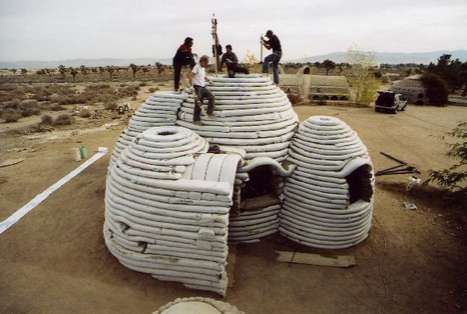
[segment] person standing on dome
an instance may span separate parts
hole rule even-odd
[[[196,94],[194,108],[193,116],[193,120],[195,124],[199,124],[201,119],[200,120],[201,112],[201,106],[204,99],[208,99],[208,105],[207,112],[208,116],[213,116],[214,112],[214,105],[215,99],[213,95],[206,87],[206,82],[209,81],[206,75],[205,69],[209,66],[209,57],[206,55],[202,55],[199,60],[199,63],[194,66],[191,72],[190,78],[190,82],[193,86],[195,94]]]
[[[279,84],[279,62],[282,56],[282,50],[280,41],[276,35],[274,34],[272,30],[268,30],[265,36],[268,40],[261,39],[261,43],[266,49],[271,50],[272,48],[272,54],[265,57],[262,67],[262,73],[268,73],[270,63],[272,64],[273,72],[273,79],[275,84]]]
[[[180,87],[180,81],[182,68],[185,66],[190,66],[191,70],[195,66],[195,62],[192,51],[193,42],[193,38],[187,37],[182,45],[178,48],[176,53],[173,59],[174,77],[174,91],[178,91]]]

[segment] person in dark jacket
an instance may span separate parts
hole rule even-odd
[[[223,55],[221,61],[221,72],[223,68],[224,63],[226,65],[229,79],[230,78],[234,78],[236,73],[240,73],[249,74],[249,70],[239,65],[237,56],[236,55],[232,50],[232,46],[230,44],[225,46],[226,50],[226,51]]]
[[[180,87],[180,79],[182,68],[185,66],[190,66],[191,69],[196,65],[192,52],[193,40],[191,37],[187,37],[182,45],[178,48],[176,53],[173,59],[174,75],[174,91],[178,91]]]
[[[273,78],[275,84],[279,84],[279,62],[282,56],[282,50],[280,41],[276,35],[271,30],[267,30],[265,37],[269,40],[262,40],[262,44],[266,49],[271,50],[272,48],[272,54],[266,56],[263,63],[262,72],[264,73],[268,73],[270,63],[272,64],[273,72]]]

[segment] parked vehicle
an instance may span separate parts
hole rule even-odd
[[[390,91],[378,91],[378,97],[375,102],[375,112],[397,113],[397,111],[404,111],[407,106],[407,99],[404,95],[400,94]]]

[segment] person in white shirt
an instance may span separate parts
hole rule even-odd
[[[206,82],[210,80],[206,77],[206,73],[205,69],[208,67],[209,61],[209,56],[204,55],[199,59],[199,63],[195,65],[192,70],[190,80],[198,99],[195,99],[195,103],[193,119],[194,123],[199,123],[201,114],[201,106],[204,99],[208,99],[208,105],[207,112],[208,116],[212,116],[214,112],[214,105],[215,99],[213,95],[206,87]]]

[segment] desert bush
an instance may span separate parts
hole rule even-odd
[[[2,113],[2,117],[5,121],[6,123],[17,122],[22,116],[20,112],[15,110],[9,110]]]
[[[442,187],[450,191],[467,193],[467,185],[464,183],[467,178],[467,172],[465,167],[467,164],[467,122],[463,122],[447,134],[456,141],[452,144],[448,144],[450,148],[446,154],[458,160],[458,162],[449,168],[441,170],[431,170],[429,178],[425,183],[434,182],[438,184]]]
[[[46,114],[41,116],[41,124],[49,125],[53,124],[53,118],[49,115]]]
[[[21,111],[22,116],[25,117],[33,115],[37,115],[40,114],[40,108],[37,100],[29,99],[31,100],[24,100],[20,103],[19,107]]]
[[[435,74],[429,73],[424,73],[420,79],[422,83],[426,90],[426,95],[429,100],[429,103],[433,105],[442,106],[446,105],[448,101],[448,96],[449,92],[448,87],[445,81],[439,76]]]
[[[34,107],[30,108],[25,108],[21,109],[21,115],[24,117],[35,115],[39,115],[40,113],[40,109],[37,107]]]
[[[58,111],[65,110],[67,109],[60,104],[54,103],[56,104],[53,104],[50,108],[50,110],[54,111]]]
[[[3,102],[2,107],[3,109],[7,109],[18,110],[20,105],[20,100],[16,99],[12,100]]]
[[[301,102],[302,102],[302,97],[301,99],[300,95],[289,93],[287,93],[287,96],[289,100],[292,104],[293,105],[297,104]]]
[[[104,109],[109,110],[114,110],[118,108],[116,107],[118,107],[116,103],[112,102],[108,102],[104,103]]]
[[[89,118],[91,115],[91,113],[89,109],[83,108],[82,108],[79,113],[79,116],[83,118]]]
[[[53,124],[56,125],[71,125],[74,121],[73,117],[68,114],[61,114],[54,120]]]
[[[157,87],[151,87],[151,89],[150,87],[148,91],[151,93],[153,93],[159,90],[159,88]]]

